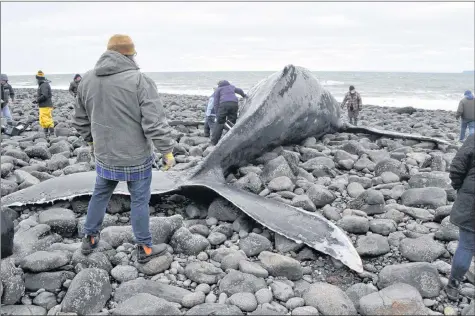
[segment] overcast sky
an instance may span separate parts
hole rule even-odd
[[[117,33],[129,34],[134,41],[138,52],[137,60],[143,71],[277,70],[290,63],[318,71],[383,71],[458,72],[474,68],[474,3],[360,3],[222,3],[119,3],[7,3],[1,2],[1,72],[9,74],[33,74],[40,68],[46,73],[82,73],[92,68],[105,49],[110,36]]]

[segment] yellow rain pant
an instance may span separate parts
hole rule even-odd
[[[40,107],[39,110],[39,122],[41,127],[44,128],[52,128],[54,127],[54,123],[52,115],[52,112],[53,108],[51,107]]]

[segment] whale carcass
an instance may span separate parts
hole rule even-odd
[[[339,104],[329,92],[322,87],[310,71],[300,67],[289,65],[279,72],[273,74],[255,85],[248,93],[248,98],[240,109],[238,122],[221,140],[210,154],[195,168],[185,172],[171,171],[165,172],[153,171],[152,195],[159,195],[189,190],[205,189],[210,190],[227,200],[256,221],[275,232],[299,243],[303,243],[335,258],[357,272],[363,272],[362,262],[352,243],[345,233],[332,223],[317,213],[308,212],[274,200],[262,197],[226,184],[224,178],[232,169],[243,165],[277,146],[299,142],[310,136],[318,137],[341,130],[364,132],[381,135],[431,141],[448,146],[446,142],[431,138],[370,129],[350,127],[341,123]],[[3,197],[1,201],[3,206],[17,206],[48,203],[92,194],[95,176],[95,171],[78,173],[52,179]],[[128,195],[126,184],[121,182],[113,193]]]

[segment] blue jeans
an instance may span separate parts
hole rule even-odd
[[[464,141],[465,139],[465,133],[468,126],[469,131],[469,135],[471,135],[475,133],[475,121],[469,121],[462,119],[461,122],[461,126],[460,141]]]
[[[451,276],[454,280],[462,281],[465,275],[469,269],[472,259],[475,254],[475,233],[459,228],[459,243],[452,261]]]
[[[2,116],[6,118],[8,122],[9,121],[12,121],[12,117],[8,104],[4,106],[1,110]]]
[[[127,183],[130,194],[131,202],[131,223],[137,244],[152,247],[152,239],[149,227],[149,205],[151,194],[151,177],[148,178],[136,181],[128,181]],[[94,191],[89,203],[84,230],[84,235],[98,235],[106,212],[106,209],[114,190],[119,181],[108,180],[96,175],[96,181]]]

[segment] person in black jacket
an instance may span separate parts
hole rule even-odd
[[[8,121],[6,122],[10,122],[12,121],[12,117],[9,106],[9,97],[13,103],[16,96],[12,87],[8,82],[8,76],[5,74],[0,74],[0,83],[1,101],[2,99],[1,106],[1,110],[2,116]]]
[[[80,74],[76,74],[74,77],[72,82],[70,83],[69,92],[75,99],[77,95],[77,93],[78,87],[80,82],[82,79],[81,75]]]
[[[52,101],[52,92],[50,84],[50,81],[46,79],[44,74],[40,69],[36,76],[38,84],[37,99],[32,103],[38,104],[39,110],[39,120],[40,126],[44,129],[45,135],[48,139],[50,135],[54,135],[54,123],[52,115],[53,106]]]
[[[475,134],[471,134],[466,140],[454,158],[450,167],[450,178],[454,189],[457,190],[457,196],[452,208],[450,216],[450,222],[459,227],[459,242],[452,263],[451,273],[446,290],[447,296],[454,301],[458,300],[460,283],[469,269],[472,258],[475,254]]]

